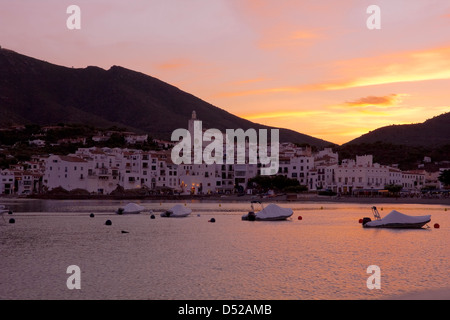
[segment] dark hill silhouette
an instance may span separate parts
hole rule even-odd
[[[172,132],[178,128],[187,128],[187,122],[194,109],[199,119],[203,121],[203,128],[216,128],[220,130],[241,128],[245,130],[251,128],[257,129],[270,127],[257,124],[233,115],[169,84],[147,75],[117,66],[105,70],[98,67],[76,68],[63,67],[22,55],[8,49],[0,49],[0,125],[25,124],[49,125],[59,123],[81,123],[101,127],[119,126],[138,132],[145,132],[155,137],[169,140]],[[332,143],[290,130],[280,128],[280,140],[320,147],[328,146]]]
[[[368,144],[380,142],[397,145],[412,146],[416,147],[420,146],[431,147],[436,147],[450,144],[450,112],[435,117],[422,123],[403,125],[393,125],[380,128],[370,132],[343,145]]]

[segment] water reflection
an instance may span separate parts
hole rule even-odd
[[[365,229],[358,223],[359,219],[370,214],[370,205],[335,203],[278,203],[295,211],[290,220],[273,222],[241,221],[241,215],[249,210],[249,203],[185,202],[193,211],[192,216],[181,219],[163,219],[156,214],[173,206],[174,202],[144,201],[138,203],[147,209],[140,215],[119,216],[113,212],[127,201],[87,201],[15,200],[6,204],[15,210],[16,224],[0,226],[1,269],[0,278],[0,299],[237,299],[377,299],[422,290],[450,287],[450,280],[445,276],[449,271],[450,251],[448,246],[450,218],[443,206],[401,205],[391,208],[413,215],[432,214],[432,220],[441,223],[441,229],[402,230],[398,229]],[[80,265],[83,277],[83,291],[76,294],[65,287],[67,265]],[[382,290],[368,290],[366,286],[368,265],[379,265],[382,273]],[[156,219],[150,219],[150,210],[155,211]],[[112,226],[105,226],[105,219],[112,220]],[[383,212],[387,214],[392,209],[385,205]],[[212,216],[217,223],[207,223]],[[96,213],[94,218],[88,217],[91,212]],[[130,232],[123,235],[122,230]]]

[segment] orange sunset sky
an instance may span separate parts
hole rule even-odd
[[[263,124],[291,129],[339,144],[344,143],[381,126],[421,122],[450,110],[450,0],[345,0],[341,1],[261,0],[133,0],[129,1],[109,0],[0,0],[0,45],[23,54],[64,66],[83,68],[91,64],[107,69],[115,64],[156,77],[236,115]],[[66,26],[67,6],[77,4],[81,10],[81,30],[69,30]],[[370,15],[366,11],[367,7],[374,4],[381,8],[381,30],[368,30],[366,22]]]

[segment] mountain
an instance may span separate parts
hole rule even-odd
[[[141,133],[148,133],[155,137],[169,140],[172,132],[178,128],[187,128],[187,122],[191,117],[192,111],[196,111],[198,118],[203,121],[203,128],[217,128],[223,132],[227,129],[272,128],[242,119],[156,78],[115,65],[107,71],[98,67],[76,68],[63,67],[22,55],[8,49],[0,49],[0,125],[23,124],[49,125],[59,123],[81,123],[101,127],[119,126]],[[290,130],[280,128],[280,140],[321,147],[332,145],[332,143]]]
[[[450,112],[435,117],[422,123],[403,125],[393,125],[380,128],[370,132],[343,145],[366,144],[372,144],[377,142],[381,142],[396,145],[400,145],[416,147],[422,146],[429,147],[437,147],[445,145],[450,145]]]

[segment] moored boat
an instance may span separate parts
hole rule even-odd
[[[261,202],[257,201],[252,201],[251,204],[252,211],[242,216],[242,220],[251,221],[274,221],[285,220],[292,216],[293,210],[289,208],[283,208],[275,204],[269,204],[265,209]],[[255,203],[259,203],[262,209],[255,213],[254,205]]]
[[[120,208],[115,212],[120,215],[125,214],[138,214],[142,212],[145,208],[135,203],[128,203],[125,207],[121,208]]]
[[[364,228],[396,228],[415,229],[419,229],[431,221],[431,215],[417,216],[412,216],[404,214],[395,210],[393,210],[387,215],[383,218],[381,218],[376,208],[377,207],[372,207],[375,219],[373,222],[370,218],[364,218],[362,223]]]
[[[160,214],[161,217],[175,217],[173,218],[180,217],[186,217],[190,215],[192,211],[189,207],[188,209],[187,207],[180,204],[178,204],[176,205],[170,209]]]

